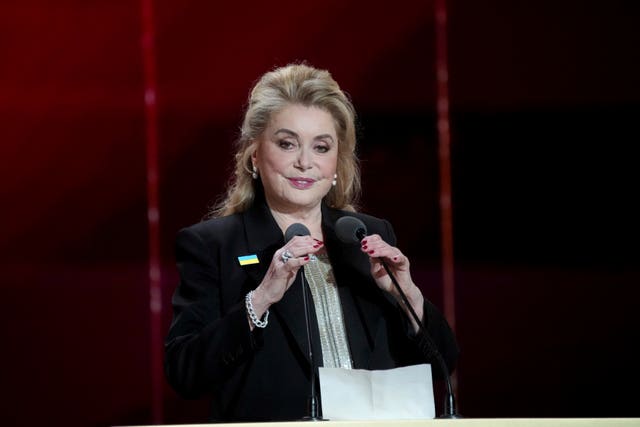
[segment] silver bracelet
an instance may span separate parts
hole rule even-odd
[[[261,321],[257,316],[253,307],[252,302],[252,296],[254,291],[252,290],[246,294],[245,299],[245,303],[247,312],[251,321],[256,327],[260,328],[264,328],[268,325],[268,320],[269,310],[267,310],[263,316],[264,320]]]

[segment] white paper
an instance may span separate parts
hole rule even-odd
[[[323,418],[334,420],[374,420],[397,419],[435,419],[435,410],[431,366],[426,364],[417,365],[386,370],[369,371],[365,370],[353,370],[337,368],[319,368],[319,376],[321,393]]]

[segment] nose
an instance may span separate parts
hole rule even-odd
[[[312,166],[311,154],[307,148],[304,144],[300,149],[297,157],[295,167],[301,170],[309,170]]]

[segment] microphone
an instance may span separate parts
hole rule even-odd
[[[451,382],[449,371],[443,358],[437,347],[424,327],[397,281],[384,260],[380,259],[384,268],[391,279],[394,286],[399,293],[404,303],[408,308],[420,331],[421,338],[419,343],[419,347],[426,359],[435,359],[440,367],[446,381],[447,390],[444,407],[444,413],[437,418],[463,418],[457,413],[455,405],[455,399]],[[352,216],[343,216],[337,220],[335,230],[338,237],[343,243],[350,244],[359,244],[367,235],[367,229],[365,224],[357,218]]]
[[[311,336],[309,300],[307,286],[305,283],[304,266],[301,266],[299,272],[301,281],[303,296],[303,301],[307,339],[308,353],[310,364],[310,393],[308,405],[308,415],[302,418],[303,421],[326,421],[318,415],[318,400],[316,392],[316,372],[313,354],[313,349]],[[285,232],[285,242],[289,242],[294,236],[306,236],[311,234],[306,226],[300,223],[294,223],[289,226]]]
[[[336,233],[339,239],[344,243],[358,244],[367,234],[367,229],[365,224],[357,218],[350,216],[343,216],[336,221]]]
[[[285,232],[285,242],[289,242],[293,237],[298,236],[305,236],[310,235],[309,229],[304,225],[300,223],[294,223],[289,226]]]

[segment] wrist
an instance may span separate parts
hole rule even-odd
[[[421,309],[419,310],[422,311],[422,307],[424,303],[424,298],[420,289],[414,284],[413,284],[410,292],[407,293],[407,298],[409,302],[415,310]]]
[[[417,303],[422,305],[422,294],[419,288],[415,284],[411,283],[407,288],[401,287],[408,302],[413,306]],[[394,287],[392,291],[393,296],[401,306],[405,304],[402,294],[399,290]]]
[[[256,327],[261,328],[265,328],[268,323],[269,310],[260,311],[256,311],[254,304],[254,291],[251,291],[246,294],[245,299],[245,305],[247,314],[249,321],[251,331]]]
[[[417,332],[418,327],[419,326],[415,324],[415,320],[411,314],[411,308],[422,322],[423,316],[424,298],[420,289],[414,284],[412,284],[410,290],[404,290],[407,302],[407,304],[399,294],[396,298],[399,304],[409,317]],[[410,308],[406,305],[410,303]]]
[[[255,313],[260,317],[267,311],[272,304],[273,304],[264,291],[260,285],[252,293],[252,302]]]

